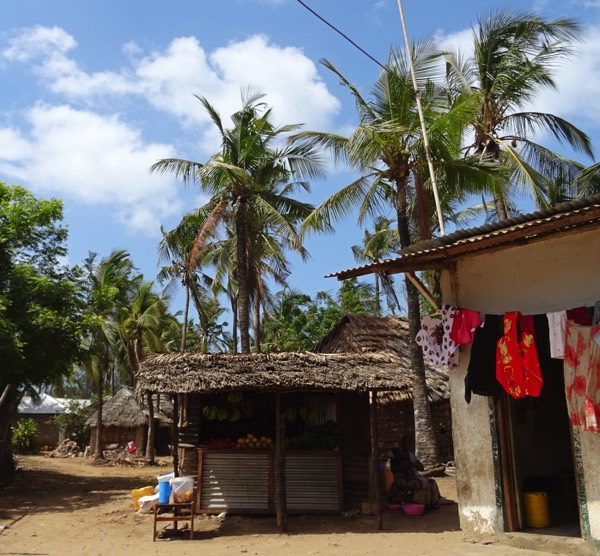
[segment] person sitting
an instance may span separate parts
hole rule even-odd
[[[405,435],[401,438],[400,446],[396,445],[392,451],[392,457],[390,461],[390,468],[395,477],[401,491],[413,493],[410,496],[413,502],[424,504],[429,507],[437,507],[440,501],[440,493],[437,484],[433,479],[420,476],[419,473],[424,470],[424,466],[418,459],[412,449],[412,442],[410,437]]]

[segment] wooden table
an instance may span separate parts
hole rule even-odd
[[[177,525],[179,521],[186,521],[190,522],[190,540],[193,539],[194,527],[194,501],[187,503],[176,503],[156,504],[154,508],[153,541],[156,541],[156,534],[157,522],[164,521],[169,522],[173,522],[173,530],[177,532]]]

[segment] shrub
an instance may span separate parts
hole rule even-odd
[[[68,404],[65,412],[55,415],[53,419],[55,424],[64,432],[67,439],[75,441],[81,447],[86,446],[89,442],[90,434],[89,427],[85,424],[87,419],[93,410],[91,406],[83,407],[71,399]]]
[[[16,425],[12,430],[12,444],[15,451],[21,453],[33,452],[35,448],[35,444],[39,434],[38,425],[32,418],[25,418],[17,421]]]

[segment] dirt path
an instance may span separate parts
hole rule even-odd
[[[0,491],[0,555],[50,555],[55,556],[86,555],[163,555],[168,556],[237,554],[298,556],[323,554],[344,556],[386,554],[465,556],[544,556],[549,553],[533,552],[500,546],[463,543],[459,528],[456,504],[444,506],[421,517],[408,517],[399,512],[385,512],[383,531],[376,531],[374,517],[361,515],[330,517],[301,516],[289,518],[289,534],[279,534],[274,517],[250,517],[228,516],[222,521],[215,517],[197,516],[193,542],[187,536],[152,542],[152,515],[138,515],[132,510],[131,489],[156,484],[156,475],[169,470],[164,467],[147,467],[137,468],[94,466],[82,458],[60,459],[26,455],[19,460],[21,471],[16,483]],[[445,477],[439,481],[441,493],[452,501],[456,499],[453,478]]]

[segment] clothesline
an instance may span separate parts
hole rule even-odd
[[[502,388],[513,397],[540,396],[543,386],[541,358],[564,359],[566,399],[571,422],[585,430],[600,431],[600,392],[598,385],[600,374],[600,301],[590,308],[582,307],[538,315],[522,315],[517,311],[508,312],[503,315],[484,314],[473,310],[446,305],[442,306],[441,316],[429,315],[423,317],[421,328],[415,339],[423,350],[424,357],[434,365],[455,368],[459,363],[459,345],[473,344],[465,381],[465,400],[470,403],[472,393],[487,396],[496,396]]]

